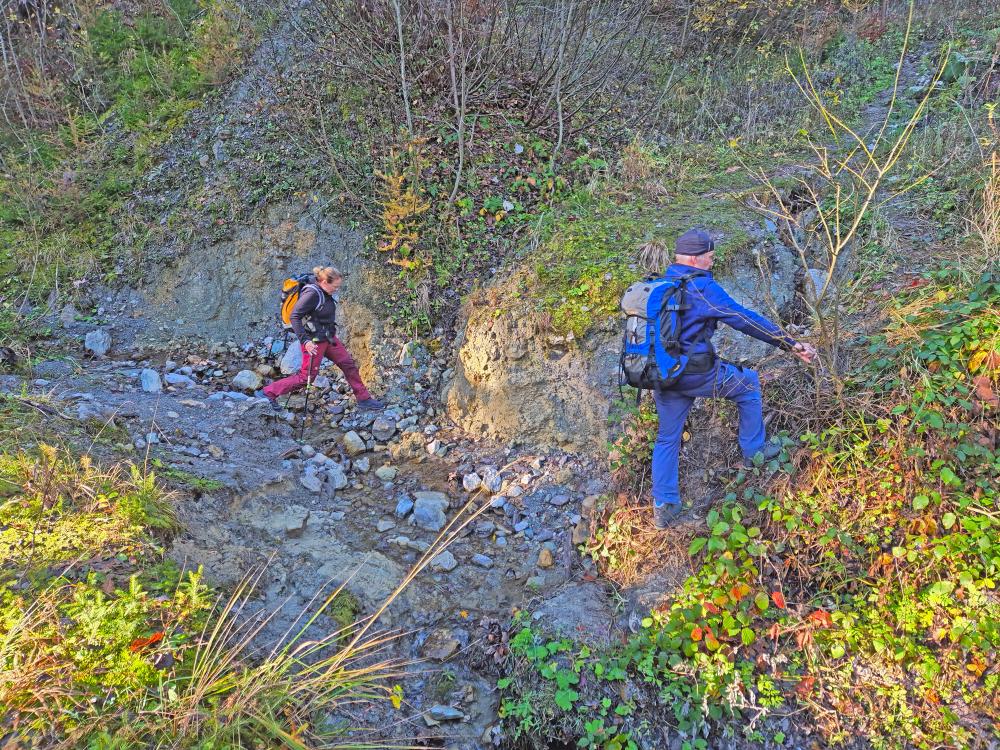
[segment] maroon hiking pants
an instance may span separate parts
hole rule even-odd
[[[302,366],[300,372],[274,382],[265,387],[262,392],[269,398],[274,399],[285,394],[299,389],[316,378],[324,356],[329,359],[342,370],[358,401],[369,399],[371,396],[361,378],[357,364],[340,340],[335,337],[333,341],[316,342],[317,350],[315,355],[310,355],[302,344]]]

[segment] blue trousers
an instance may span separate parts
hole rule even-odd
[[[730,399],[737,404],[739,411],[739,444],[744,457],[752,457],[764,447],[766,437],[762,415],[761,384],[756,371],[720,361],[715,372],[698,375],[684,375],[672,389],[653,393],[659,420],[659,426],[652,459],[652,493],[655,505],[680,503],[678,463],[683,430],[687,415],[696,397],[714,397]]]

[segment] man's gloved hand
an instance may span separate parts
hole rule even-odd
[[[816,349],[812,344],[800,342],[793,347],[792,352],[802,361],[807,364],[811,363],[818,353]]]
[[[311,356],[315,356],[318,349],[317,344],[312,341],[308,341],[304,346],[307,353]]]

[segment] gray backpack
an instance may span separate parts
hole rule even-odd
[[[689,307],[686,301],[687,284],[693,279],[705,275],[701,270],[675,278],[663,278],[637,282],[628,287],[621,300],[621,308],[626,317],[620,361],[620,386],[629,385],[638,389],[637,404],[643,390],[662,390],[673,386],[683,373],[689,357],[681,353],[679,339],[681,313]]]

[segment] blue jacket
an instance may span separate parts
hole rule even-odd
[[[692,355],[713,351],[710,340],[720,322],[759,340],[785,350],[791,349],[797,344],[795,340],[782,333],[778,326],[762,316],[738,304],[714,279],[710,271],[701,271],[703,275],[688,282],[687,289],[687,303],[691,307],[681,313],[680,324],[681,328],[679,337],[682,353]],[[669,279],[699,271],[691,266],[674,263],[668,267],[662,278]]]

